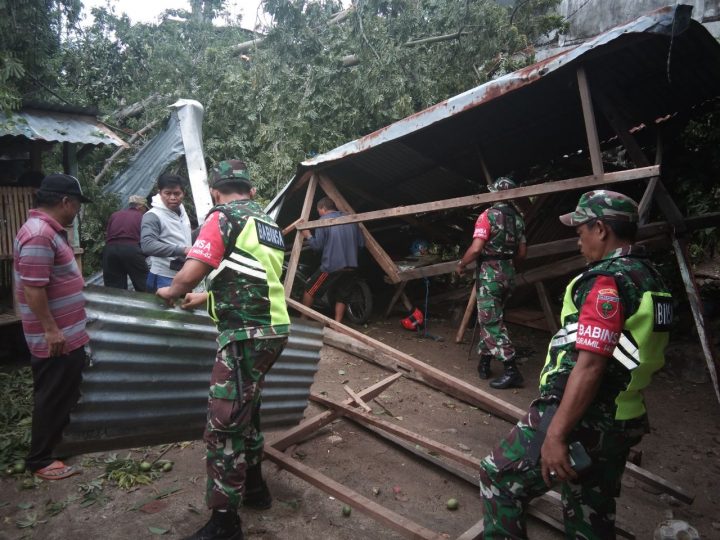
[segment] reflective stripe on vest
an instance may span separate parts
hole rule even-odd
[[[270,321],[271,326],[282,325],[289,325],[290,321],[286,305],[284,287],[280,280],[284,255],[284,251],[260,243],[257,230],[257,222],[270,227],[275,227],[254,217],[249,217],[245,225],[236,240],[234,247],[228,257],[224,258],[218,267],[209,274],[207,289],[211,289],[213,281],[225,270],[241,274],[251,279],[261,280],[267,284],[270,304]],[[215,305],[213,292],[209,290],[208,311],[212,319],[217,321],[214,306]]]

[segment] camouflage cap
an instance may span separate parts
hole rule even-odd
[[[495,192],[504,190],[513,189],[517,187],[515,182],[511,179],[506,177],[499,177],[492,184],[488,186],[489,192]]]
[[[594,219],[599,219],[630,222],[635,224],[638,220],[638,206],[636,202],[622,193],[604,190],[593,190],[582,195],[574,212],[562,215],[559,219],[566,226],[578,226]]]
[[[209,187],[216,188],[224,185],[235,184],[244,184],[249,187],[253,187],[247,167],[243,161],[234,159],[219,162],[216,166],[211,169],[208,176]]]

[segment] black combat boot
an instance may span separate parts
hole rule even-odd
[[[186,538],[185,540],[243,540],[244,536],[241,527],[241,521],[236,511],[232,510],[221,512],[217,510],[213,510],[210,520],[192,536]]]
[[[262,477],[261,467],[261,463],[257,463],[259,464],[248,467],[246,471],[245,492],[242,503],[244,507],[260,510],[265,510],[271,508],[272,504],[272,497],[266,484]]]
[[[489,378],[491,374],[491,370],[490,366],[491,364],[492,356],[488,355],[481,355],[478,366],[477,367],[479,378],[485,380]]]
[[[490,382],[490,387],[497,389],[504,389],[516,387],[521,387],[523,382],[523,378],[514,360],[504,361],[504,374],[496,379]]]

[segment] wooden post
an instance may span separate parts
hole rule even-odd
[[[471,316],[476,303],[477,293],[477,288],[475,284],[473,284],[462,320],[455,339],[455,343],[461,343],[464,337],[464,335],[468,327]]]
[[[392,309],[395,305],[397,301],[403,293],[406,285],[408,281],[402,281],[396,285],[395,291],[389,303],[385,313],[384,318],[388,317]]]
[[[599,179],[603,178],[603,166],[600,146],[591,96],[586,74],[584,67],[580,66],[577,71],[577,77],[585,125],[589,151],[592,165],[593,175]]]
[[[535,282],[535,287],[544,313],[547,321],[549,331],[554,334],[558,331],[559,327],[558,322],[553,312],[546,289],[542,281]]]
[[[303,235],[297,230],[289,262],[288,263],[284,285],[286,297],[290,297],[294,280],[298,265],[303,241]],[[309,218],[318,181],[317,176],[313,174],[309,181],[303,205],[301,212],[300,219],[304,221]]]
[[[652,177],[649,181],[638,208],[639,224],[645,224],[649,218],[649,214],[653,197],[659,181],[659,177]],[[662,161],[662,139],[658,131],[655,164],[660,165]]]
[[[367,249],[379,265],[385,272],[392,283],[399,283],[398,273],[399,271],[397,267],[390,257],[370,233],[367,228],[363,223],[359,223],[359,227],[365,239]],[[349,214],[353,214],[354,210],[338,190],[332,180],[323,175],[320,175],[320,185],[323,190],[335,203],[340,210]]]

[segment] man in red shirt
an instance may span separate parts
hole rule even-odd
[[[52,452],[61,439],[62,431],[69,420],[69,414],[79,398],[79,388],[86,359],[84,346],[90,340],[85,330],[86,318],[83,291],[84,281],[77,264],[65,228],[71,225],[83,202],[92,202],[83,195],[78,179],[66,174],[52,174],[44,178],[36,195],[36,209],[30,210],[28,218],[18,232],[14,244],[14,273],[15,291],[22,318],[23,331],[31,353],[34,399],[30,452],[26,459],[26,467],[40,478],[47,480],[63,479],[78,473],[77,469],[52,458]]]
[[[141,224],[143,215],[148,209],[147,201],[145,197],[138,195],[131,195],[127,208],[114,212],[109,218],[106,230],[106,244],[103,254],[103,278],[105,286],[123,289],[127,289],[127,280],[129,275],[135,291],[146,292],[146,283],[149,269],[144,255],[140,247],[141,235]]]

